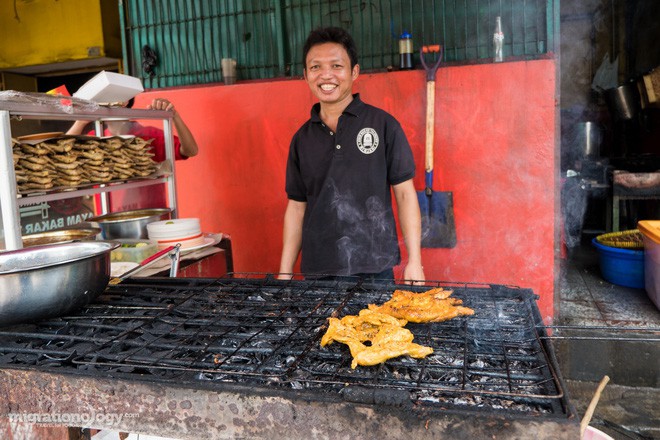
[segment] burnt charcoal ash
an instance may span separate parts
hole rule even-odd
[[[491,410],[498,410],[513,411],[521,413],[525,413],[544,414],[552,412],[552,407],[547,404],[522,400],[518,401],[516,400],[475,394],[456,396],[446,395],[452,392],[440,393],[436,391],[423,390],[412,394],[415,398],[422,406],[426,405],[439,406],[447,408],[458,408],[470,410],[486,409]]]

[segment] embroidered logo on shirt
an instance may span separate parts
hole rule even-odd
[[[377,148],[379,144],[379,139],[377,134],[375,130],[371,128],[364,128],[358,133],[356,141],[358,149],[365,154],[370,154],[374,152]]]

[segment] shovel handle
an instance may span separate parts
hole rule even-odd
[[[426,71],[427,82],[426,133],[425,164],[425,169],[428,173],[433,170],[434,156],[433,158],[434,135],[434,129],[435,89],[435,78],[436,72],[443,58],[443,47],[440,45],[427,45],[420,48],[420,60]],[[437,58],[434,64],[427,64],[424,55],[426,53],[438,53]]]
[[[429,45],[423,46],[420,50],[420,60],[422,64],[426,71],[427,81],[431,81],[435,80],[436,72],[442,60],[443,56],[443,47],[440,45]],[[424,55],[426,53],[438,53],[437,58],[434,64],[427,64]]]
[[[425,169],[428,173],[433,170],[434,158],[433,152],[434,142],[434,131],[435,87],[435,81],[427,81],[427,93],[426,124],[426,133],[425,156]]]

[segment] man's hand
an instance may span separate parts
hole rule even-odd
[[[420,285],[424,283],[425,277],[424,271],[422,265],[418,263],[413,263],[411,264],[407,264],[404,269],[403,276],[405,284],[409,284]]]
[[[161,98],[155,98],[152,102],[152,103],[147,106],[148,109],[159,110],[171,111],[175,114],[176,114],[176,110],[175,110],[174,106],[169,100]]]

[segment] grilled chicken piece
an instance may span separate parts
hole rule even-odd
[[[403,327],[408,321],[395,318],[389,315],[366,309],[360,311],[358,316],[354,315],[349,315],[345,316],[340,320],[336,318],[329,318],[329,327],[321,341],[321,346],[325,346],[334,341],[346,343],[343,339],[349,338],[362,342],[371,340],[378,332],[381,325],[387,324],[399,327]]]
[[[382,346],[374,346],[368,347],[357,354],[354,358],[351,367],[356,369],[357,365],[366,366],[373,366],[385,362],[386,360],[406,355],[416,358],[423,358],[433,353],[433,348],[410,342],[395,342]]]
[[[362,342],[366,339],[360,340],[361,335],[355,328],[342,322],[342,320],[335,318],[329,318],[329,326],[321,341],[321,346],[325,346],[335,341],[348,345],[352,356],[355,356],[366,347]]]
[[[397,318],[416,323],[437,322],[445,321],[460,316],[474,315],[474,310],[470,308],[461,306],[462,302],[460,299],[448,298],[454,291],[441,288],[436,288],[425,292],[419,293],[401,290],[394,291],[392,298],[380,306],[373,304],[369,304],[369,309],[375,311],[387,314]]]
[[[341,319],[329,318],[329,326],[321,341],[321,346],[325,346],[335,341],[347,344],[353,358],[351,367],[356,369],[357,365],[370,366],[382,363],[389,359],[405,355],[409,355],[418,358],[422,358],[433,352],[432,348],[413,343],[414,334],[402,327],[408,322],[380,313],[364,309],[357,315],[347,315]],[[370,345],[363,344],[368,341],[372,344]]]
[[[434,349],[411,342],[415,335],[403,327],[409,322],[421,323],[445,321],[458,316],[473,315],[474,311],[467,307],[463,307],[461,299],[449,298],[453,291],[435,288],[422,293],[400,290],[394,291],[392,298],[380,306],[369,304],[368,309],[361,310],[358,315],[347,315],[340,319],[329,317],[329,326],[321,341],[321,346],[325,346],[335,341],[348,345],[353,359],[351,367],[377,365],[389,359],[405,355],[415,358],[423,358],[432,353]]]

